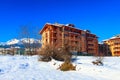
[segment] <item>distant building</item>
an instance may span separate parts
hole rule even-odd
[[[14,47],[6,48],[2,47],[4,48],[0,48],[0,54],[4,54],[3,55],[8,54],[15,55],[13,54],[18,54],[19,53],[20,47]]]
[[[4,48],[0,48],[0,54],[3,54],[4,52]]]
[[[106,51],[111,52],[112,56],[120,56],[120,35],[117,35],[107,40],[102,41],[104,42],[104,45],[105,43],[108,47],[108,50]]]
[[[44,46],[48,44],[57,46],[59,48],[64,46],[64,44],[66,44],[70,46],[71,51],[75,52],[73,51],[75,51],[79,52],[92,54],[95,55],[93,54],[98,54],[98,37],[94,34],[93,34],[88,30],[84,30],[78,29],[74,26],[76,25],[71,24],[67,24],[67,25],[55,23],[55,24],[46,23],[43,27],[43,28],[40,32],[40,33],[42,36],[42,47],[46,47]]]
[[[103,43],[99,43],[98,46],[99,44],[98,50],[99,48],[99,54],[98,52],[99,56],[111,56],[111,51],[110,53],[109,46],[107,44]]]

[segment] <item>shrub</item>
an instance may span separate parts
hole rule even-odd
[[[99,61],[95,60],[97,61],[93,61],[91,62],[95,65],[103,66],[103,62]]]
[[[69,46],[65,45],[67,46],[62,47],[58,49],[57,48],[55,49],[52,57],[53,57],[53,59],[61,61],[71,61],[72,54],[69,49]]]
[[[67,71],[72,70],[76,70],[76,66],[72,66],[74,65],[70,62],[65,62],[62,64],[61,65],[58,69],[60,69],[62,71]]]
[[[52,58],[56,60],[63,61],[69,61],[70,62],[71,61],[72,53],[70,51],[68,46],[60,47],[62,48],[57,48],[54,46],[46,45],[43,49],[42,47],[39,54],[40,56],[40,60],[43,61],[50,61],[51,59]],[[42,56],[42,57],[41,58],[41,56]]]
[[[42,61],[47,62],[52,60],[52,58],[51,57],[41,56],[43,57],[39,58],[39,61]]]
[[[46,62],[51,61],[51,59],[53,52],[52,47],[51,49],[50,45],[46,45],[43,49],[42,47],[39,53],[39,60],[42,61],[46,61],[44,62],[48,61]],[[41,56],[42,56],[42,57],[41,58]]]
[[[99,54],[95,56],[96,58],[96,60],[94,61],[91,62],[95,65],[102,66],[103,66],[103,62],[104,56],[105,55]]]

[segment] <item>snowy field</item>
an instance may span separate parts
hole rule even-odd
[[[60,62],[53,60],[50,62],[44,62],[38,61],[38,56],[17,56],[19,55],[13,56],[4,56],[0,55],[0,80],[120,80],[120,57],[106,57],[104,60],[104,66],[99,66],[93,65],[91,62],[96,59],[93,57],[78,57],[77,60],[72,64],[76,65],[77,71],[67,71],[65,72],[58,70],[57,69],[62,62]]]

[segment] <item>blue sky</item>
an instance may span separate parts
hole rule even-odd
[[[77,28],[92,30],[90,31],[98,36],[99,36],[99,41],[112,37],[113,35],[120,34],[120,1],[118,0],[0,0],[0,42],[4,42],[10,39],[15,38],[18,36],[19,29],[21,26],[29,24],[30,25],[39,27],[39,29],[42,29],[43,25],[47,22],[52,23],[57,22],[63,24],[71,23],[75,24]],[[30,28],[33,29],[35,28]]]

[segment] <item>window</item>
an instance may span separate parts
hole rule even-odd
[[[94,46],[94,44],[88,44],[88,46]]]
[[[46,32],[46,36],[47,38],[47,34]]]
[[[78,39],[81,37],[77,35],[76,34],[75,38]]]
[[[59,30],[62,31],[62,28],[60,26]]]
[[[75,35],[71,35],[71,38],[75,37],[73,36]]]
[[[75,41],[75,44],[78,44],[78,41]]]
[[[57,29],[56,25],[55,27],[54,25],[53,30],[55,30],[56,32]]]
[[[62,36],[61,32],[60,35],[61,36]]]
[[[57,39],[54,39],[54,42],[57,42]]]
[[[53,37],[57,37],[57,33],[55,33],[54,32]]]
[[[78,36],[75,36],[76,39]]]
[[[70,36],[68,34],[64,34],[65,38],[66,37]]]
[[[81,35],[85,37],[85,34],[81,34]]]

